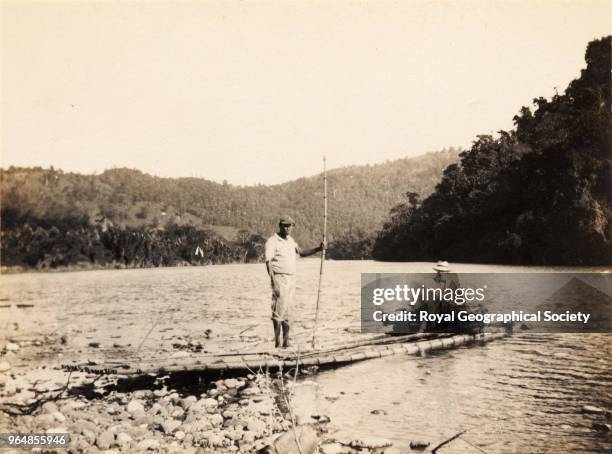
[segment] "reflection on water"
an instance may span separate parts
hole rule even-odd
[[[468,430],[463,439],[452,443],[444,452],[478,452],[470,443],[487,452],[600,452],[612,449],[609,438],[592,428],[593,421],[605,422],[605,415],[582,414],[584,404],[611,409],[612,384],[610,378],[610,335],[563,335],[521,334],[477,348],[456,349],[425,358],[398,356],[369,361],[321,373],[301,382],[295,389],[295,409],[302,417],[317,413],[328,414],[337,429],[389,438],[404,451],[411,439],[426,439],[434,445],[463,430]],[[0,299],[11,308],[0,308],[0,338],[57,333],[66,336],[62,361],[92,356],[86,344],[98,341],[102,347],[94,351],[99,357],[114,358],[128,350],[132,354],[142,342],[138,356],[158,358],[172,354],[174,343],[188,339],[201,342],[207,352],[239,350],[249,341],[250,348],[267,348],[273,333],[269,318],[270,290],[264,264],[181,268],[11,275],[0,277]],[[319,319],[318,337],[322,342],[343,340],[359,327],[360,273],[429,272],[432,264],[420,263],[397,264],[364,262],[327,262]],[[294,331],[298,341],[308,342],[312,334],[319,262],[314,258],[299,262]],[[518,267],[460,265],[453,267],[456,272],[518,272],[550,270]],[[34,304],[34,308],[16,309],[16,303]]]
[[[391,357],[361,363],[317,375],[297,386],[294,400],[297,413],[305,418],[313,414],[328,414],[336,427],[346,432],[380,436],[393,440],[395,445],[408,450],[409,440],[426,440],[435,445],[459,432],[467,430],[464,436],[440,452],[478,452],[469,442],[490,453],[505,452],[611,452],[610,439],[592,428],[593,421],[605,422],[603,415],[583,414],[581,410],[585,404],[609,409],[612,390],[610,375],[610,335],[535,334],[516,336],[475,348],[461,348],[422,358],[409,356]]]

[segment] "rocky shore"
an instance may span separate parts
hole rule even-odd
[[[206,391],[199,395],[182,396],[166,388],[154,390],[138,390],[131,392],[112,391],[101,399],[69,398],[46,402],[31,415],[15,416],[6,419],[0,428],[1,432],[40,433],[67,433],[71,435],[70,452],[140,452],[150,450],[164,452],[252,452],[260,450],[273,441],[270,436],[284,431],[288,427],[277,409],[271,393],[267,388],[267,380],[251,376],[247,378],[219,380],[211,383]]]
[[[67,373],[44,365],[28,370],[12,368],[10,362],[19,363],[19,344],[7,343],[0,361],[0,433],[70,433],[70,453],[90,452],[121,453],[146,452],[177,453],[250,453],[263,452],[280,454],[299,453],[295,440],[299,439],[303,454],[318,452],[327,454],[350,453],[400,453],[386,440],[360,438],[358,434],[339,433],[326,415],[311,415],[306,421],[294,417],[291,408],[291,389],[296,377],[282,374],[257,374],[206,381],[189,387],[174,385],[159,385],[160,380],[151,379],[152,385],[133,386],[128,391],[114,379],[106,379],[79,372],[66,379]]]

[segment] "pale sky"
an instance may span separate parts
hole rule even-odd
[[[469,146],[477,135],[512,128],[512,117],[535,97],[553,95],[556,86],[561,92],[584,66],[584,52],[588,41],[612,33],[612,1],[486,1],[318,2],[306,1],[92,2],[1,2],[2,21],[1,42],[0,166],[49,166],[88,174],[114,167],[129,167],[160,176],[197,176],[235,184],[278,183],[321,172],[321,157],[326,154],[329,167],[381,162],[453,146]]]

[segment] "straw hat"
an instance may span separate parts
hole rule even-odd
[[[434,271],[441,272],[450,272],[450,268],[448,262],[446,261],[438,261],[436,265],[433,268]]]

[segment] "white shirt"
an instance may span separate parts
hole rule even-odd
[[[273,272],[277,274],[295,274],[296,268],[296,257],[300,250],[299,246],[291,236],[288,236],[284,239],[276,233],[266,241],[265,248],[265,261],[270,262],[270,266]]]

